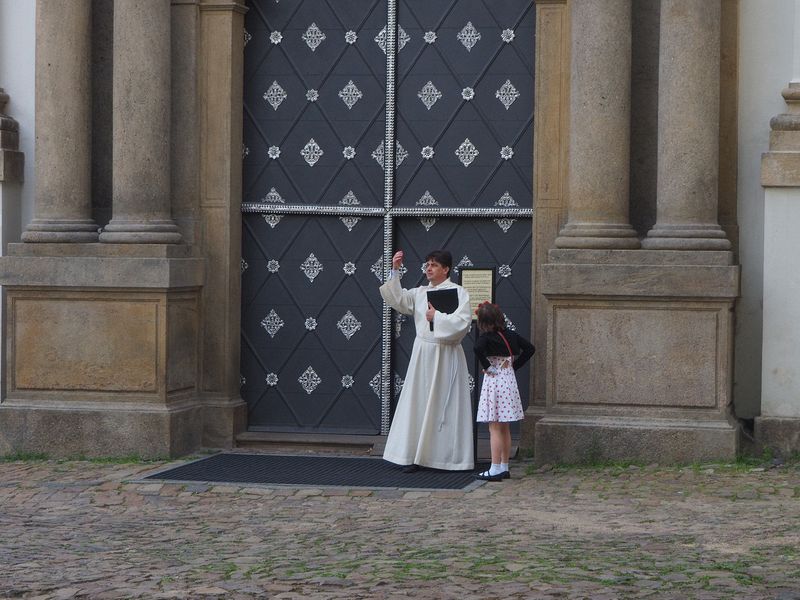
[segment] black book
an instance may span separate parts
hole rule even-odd
[[[446,289],[427,291],[427,297],[428,301],[437,311],[449,314],[453,313],[457,310],[459,305],[458,292],[456,288],[450,288]],[[430,322],[430,330],[433,331],[433,322]]]

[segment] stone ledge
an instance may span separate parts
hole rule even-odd
[[[173,408],[141,406],[131,410],[91,410],[78,408],[69,410],[47,409],[31,406],[0,404],[0,455],[15,453],[43,453],[53,457],[85,456],[90,457],[106,457],[136,455],[145,458],[177,457],[201,448],[201,428],[195,424],[202,418],[200,406]]]
[[[711,251],[655,250],[639,249],[635,250],[593,249],[550,249],[548,253],[548,263],[565,264],[621,265],[688,266],[728,266],[733,265],[733,253],[729,251]]]
[[[691,463],[695,461],[734,460],[737,456],[739,431],[737,425],[726,420],[698,423],[688,420],[675,420],[568,417],[547,416],[536,423],[535,444],[535,462],[539,465],[545,464],[632,460],[665,464]]]
[[[541,286],[539,291],[546,296],[612,297],[616,296],[697,298],[702,299],[731,299],[739,296],[739,267],[731,265],[725,266],[694,265],[610,264],[596,264],[548,263],[541,266]]]
[[[173,289],[180,288],[195,288],[204,285],[205,260],[200,258],[168,258],[73,256],[5,256],[0,259],[0,284],[7,286],[89,288]]]
[[[800,418],[778,417],[767,417],[761,416],[755,418],[755,435],[756,441],[762,449],[770,449],[780,456],[787,457],[800,452]]]
[[[62,257],[125,258],[197,258],[194,247],[181,244],[130,244],[90,243],[21,243],[9,243],[6,255],[10,256],[41,257],[58,258]]]

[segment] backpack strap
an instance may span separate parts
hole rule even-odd
[[[506,338],[502,333],[502,332],[498,330],[496,332],[503,340],[508,350],[509,354],[509,356],[512,357],[512,361],[513,359],[513,353],[511,349],[510,345]]]

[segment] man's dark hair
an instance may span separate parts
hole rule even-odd
[[[448,267],[449,270],[452,270],[452,256],[450,252],[446,250],[433,250],[425,257],[425,261],[433,261],[443,266],[444,267]]]

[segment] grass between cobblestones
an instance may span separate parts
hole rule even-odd
[[[680,542],[681,555],[666,556],[661,552],[652,552],[629,540],[619,540],[599,544],[588,553],[585,540],[575,540],[570,542],[538,544],[526,550],[517,550],[512,553],[490,545],[479,548],[460,545],[430,548],[397,547],[378,559],[361,553],[358,548],[339,544],[335,552],[320,553],[302,560],[270,557],[245,569],[231,562],[211,564],[195,569],[196,573],[214,573],[229,581],[236,575],[248,580],[309,581],[331,579],[354,579],[372,585],[388,582],[399,583],[440,581],[503,582],[565,584],[580,581],[618,588],[636,584],[644,579],[653,582],[661,591],[674,591],[688,588],[712,589],[727,577],[741,586],[763,586],[766,577],[756,574],[772,557],[755,549],[745,557],[727,561],[723,556],[710,556],[702,550],[693,538],[688,536]],[[646,542],[658,549],[675,545],[676,540],[654,538]],[[785,548],[780,558],[790,564],[797,559],[796,549]],[[331,561],[331,555],[348,556],[352,558]],[[793,576],[800,576],[800,569],[796,569]]]
[[[558,473],[603,471],[612,476],[617,476],[632,470],[641,469],[678,470],[690,469],[696,472],[717,472],[723,474],[742,473],[779,467],[792,468],[800,468],[800,454],[794,454],[784,459],[775,459],[770,452],[766,452],[761,456],[739,456],[734,462],[717,462],[703,463],[697,462],[672,465],[662,465],[640,461],[590,461],[578,463],[561,463],[539,467],[529,464],[524,471],[527,476],[547,471]]]
[[[110,465],[119,464],[141,464],[143,465],[170,461],[171,459],[167,457],[159,457],[145,458],[139,455],[135,454],[116,456],[109,456],[91,457],[82,454],[59,458],[54,458],[45,453],[21,452],[15,452],[4,455],[0,455],[0,463],[19,462],[41,462],[52,461],[59,464],[77,462],[88,462],[94,464],[106,464]],[[183,460],[198,458],[197,456],[186,456]]]

